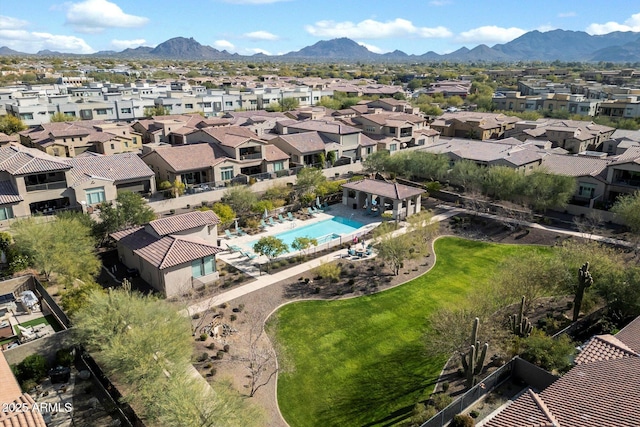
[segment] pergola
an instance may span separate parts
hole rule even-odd
[[[350,182],[343,185],[343,204],[347,206],[351,206],[355,209],[366,209],[368,214],[379,215],[386,210],[392,209],[393,218],[402,220],[409,216],[419,213],[421,208],[421,195],[425,192],[422,189],[383,180],[367,179],[359,181]]]

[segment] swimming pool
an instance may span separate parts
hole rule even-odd
[[[280,239],[291,248],[292,242],[298,237],[307,237],[317,239],[319,245],[328,241],[338,238],[342,234],[349,234],[365,225],[354,220],[342,217],[335,216],[331,219],[325,220],[304,226],[301,226],[273,235]],[[251,249],[257,240],[246,243]]]

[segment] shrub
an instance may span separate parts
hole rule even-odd
[[[223,350],[219,350],[216,354],[216,359],[221,360],[225,357],[224,356],[225,352]]]
[[[46,359],[39,354],[35,353],[26,357],[24,360],[17,365],[17,371],[19,375],[19,379],[21,383],[31,380],[38,382],[47,376],[48,366]]]
[[[74,358],[72,353],[72,349],[61,349],[56,352],[56,364],[60,366],[69,367],[72,365]]]
[[[230,345],[229,344],[225,344],[223,348],[223,351],[227,353],[228,353],[230,349]]]
[[[230,321],[232,321],[232,322],[236,320],[237,320],[237,315],[233,314],[230,317]]]
[[[330,263],[323,263],[314,269],[313,268],[313,273],[317,275],[318,277],[333,280],[338,280],[341,273],[341,269],[338,265]]]
[[[21,388],[23,392],[29,392],[35,388],[38,385],[36,381],[32,379],[30,379],[23,382],[22,381]]]
[[[274,209],[274,205],[272,201],[270,200],[265,200],[263,199],[253,204],[251,208],[252,211],[258,213],[263,213],[265,210],[270,211]]]
[[[251,218],[247,218],[245,221],[245,227],[252,229],[258,228],[260,223],[259,222],[257,219]]]
[[[420,425],[431,418],[436,414],[436,409],[432,406],[427,406],[422,403],[417,403],[414,407],[412,411],[410,421],[412,425]]]
[[[451,403],[453,399],[448,395],[443,393],[439,393],[432,396],[432,400],[435,407],[438,411],[442,410],[446,407]]]
[[[206,340],[208,336],[206,333],[202,333],[200,336],[200,340],[202,341],[206,341]]]
[[[468,415],[458,414],[453,417],[453,418],[450,424],[448,425],[451,427],[471,427],[475,426],[475,420]]]
[[[200,318],[200,314],[198,313],[196,313],[192,315],[192,319],[198,319]]]
[[[212,342],[208,344],[207,347],[208,349],[213,350],[215,349],[215,342]]]
[[[447,381],[446,381],[442,383],[442,388],[443,392],[447,392],[450,386],[450,383]]]
[[[203,352],[199,357],[198,355],[197,361],[199,362],[203,362],[209,359],[209,354],[207,352]]]
[[[347,286],[353,286],[355,282],[353,278],[349,279],[347,282]]]
[[[213,376],[217,373],[217,369],[214,367],[212,367],[207,375],[208,376]]]
[[[476,410],[472,410],[469,414],[469,416],[475,419],[479,416],[479,412]]]

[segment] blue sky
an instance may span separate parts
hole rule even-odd
[[[74,53],[91,53],[102,50],[122,50],[128,47],[154,46],[170,38],[179,36],[192,37],[202,44],[246,55],[261,52],[274,55],[295,51],[318,41],[347,36],[378,54],[398,49],[410,54],[420,54],[430,51],[446,54],[463,46],[470,48],[482,43],[490,45],[507,42],[531,30],[548,31],[554,29],[579,30],[594,34],[604,34],[613,31],[640,31],[640,6],[636,0],[541,0],[533,1],[511,0],[420,0],[385,1],[369,0],[81,0],[62,2],[38,0],[0,0],[0,45],[31,54],[43,49]]]

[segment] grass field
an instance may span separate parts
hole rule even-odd
[[[280,345],[279,361],[282,369],[278,381],[278,402],[285,419],[293,427],[324,426],[390,426],[408,417],[413,406],[417,401],[427,398],[446,359],[425,356],[426,318],[439,307],[461,304],[465,296],[472,288],[485,287],[500,260],[511,254],[522,254],[524,260],[529,252],[549,249],[534,247],[490,244],[454,238],[441,238],[435,244],[437,259],[435,267],[428,273],[404,285],[373,295],[338,301],[311,301],[289,304],[278,311],[269,329]]]
[[[43,317],[24,322],[19,325],[23,327],[27,328],[38,325],[43,324],[51,325],[55,333],[63,329],[59,324],[55,317],[52,315],[48,315]],[[17,335],[19,332],[18,328],[14,325],[14,331]]]

